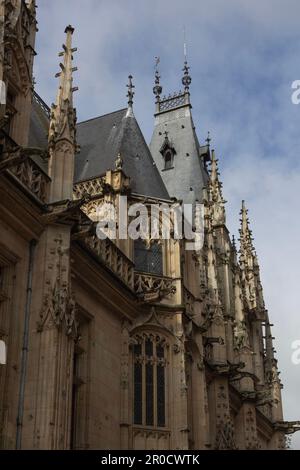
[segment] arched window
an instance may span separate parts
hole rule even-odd
[[[137,239],[134,243],[134,261],[136,270],[147,273],[158,275],[158,276],[163,275],[163,262],[162,249],[161,245],[157,243],[152,243],[148,248],[143,239]]]
[[[160,149],[160,152],[164,160],[164,170],[169,170],[173,168],[174,166],[174,156],[176,155],[176,151],[172,143],[169,139],[168,134],[169,134],[166,130],[164,141]]]
[[[165,166],[165,170],[171,169],[173,166],[173,154],[171,150],[170,149],[166,151],[164,155]]]
[[[147,426],[162,427],[166,426],[166,393],[165,388],[166,360],[165,341],[158,336],[149,335],[135,337],[136,343],[133,350],[134,374],[134,397],[133,418],[134,424]]]

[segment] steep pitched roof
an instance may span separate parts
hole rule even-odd
[[[48,107],[38,95],[34,92],[31,111],[30,122],[29,136],[28,145],[30,147],[35,147],[43,149],[46,149],[48,145],[49,114],[50,111]],[[39,156],[36,155],[31,157],[42,170],[46,173],[48,173],[48,165],[46,160],[42,160]]]
[[[131,187],[134,192],[145,195],[161,198],[170,198],[153,160],[152,156],[137,122],[133,115],[128,116],[126,108],[88,121],[77,124],[77,138],[81,148],[80,153],[76,156],[75,163],[75,182],[86,180],[103,174],[109,169],[113,169],[115,164],[115,160],[119,152],[122,154],[124,172],[131,178]]]
[[[131,178],[131,185],[133,192],[164,199],[170,199],[167,191],[137,122],[133,115],[126,116],[127,108],[82,122],[77,124],[77,140],[81,149],[75,158],[74,181],[77,182],[93,178],[102,175],[109,169],[115,169],[115,160],[119,152],[122,156],[124,173]],[[32,107],[30,127],[29,146],[46,148],[48,144],[47,135],[49,127],[49,109],[39,96],[35,93]]]

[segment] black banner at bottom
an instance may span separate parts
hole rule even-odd
[[[181,451],[150,451],[92,450],[84,451],[80,450],[76,451],[41,451],[37,450],[19,451],[6,451],[0,451],[0,468],[4,468],[4,464],[27,464],[32,465],[37,464],[43,467],[51,466],[59,464],[68,465],[80,465],[87,468],[103,468],[119,466],[128,469],[135,469],[146,465],[153,466],[179,466],[188,465],[199,468],[218,463],[227,464],[236,463],[240,465],[250,465],[258,463],[274,463],[286,465],[297,457],[297,451],[290,450],[284,451],[192,451],[185,450]]]

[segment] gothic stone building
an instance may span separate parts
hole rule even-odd
[[[35,0],[0,0],[0,338],[7,346],[7,362],[0,366],[0,447],[6,449],[275,449],[285,447],[285,434],[298,430],[298,423],[283,421],[280,380],[273,348],[270,320],[264,302],[259,269],[244,202],[242,207],[239,252],[229,236],[217,160],[208,139],[203,146],[198,141],[191,113],[189,67],[184,63],[183,91],[164,98],[157,70],[154,89],[156,104],[153,137],[148,148],[133,112],[133,85],[130,77],[128,88],[128,108],[76,124],[76,112],[73,106],[73,27],[67,27],[61,58],[57,99],[51,110],[34,91],[32,72],[37,25]],[[120,195],[127,195],[128,205],[176,204],[201,202],[204,207],[204,244],[201,250],[186,250],[186,239],[124,239],[117,230],[117,239],[103,239],[97,235],[98,207],[104,201],[119,209]]]

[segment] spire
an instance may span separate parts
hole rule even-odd
[[[187,62],[187,58],[185,57],[183,72],[184,72],[184,75],[182,79],[182,84],[184,85],[184,89],[186,93],[189,93],[189,87],[191,83],[192,80],[190,74],[189,76],[189,71],[190,67],[189,67]]]
[[[255,256],[253,243],[252,232],[249,227],[249,221],[247,216],[248,212],[245,205],[245,201],[242,201],[241,217],[240,221],[241,223],[241,227],[239,231],[240,235],[240,265],[242,272],[243,280],[243,284],[245,292],[245,296],[250,310],[258,308],[263,316],[264,313],[264,304],[261,285],[259,275],[259,271],[255,265]]]
[[[63,46],[63,52],[59,53],[59,57],[64,57],[60,64],[61,72],[56,74],[56,78],[60,78],[59,86],[57,94],[56,103],[52,105],[50,119],[49,135],[48,140],[51,148],[58,140],[63,139],[69,140],[76,147],[76,112],[73,106],[73,92],[78,90],[78,88],[73,88],[73,74],[77,69],[77,67],[72,67],[73,53],[77,51],[77,48],[72,48],[72,37],[74,30],[73,26],[68,25],[65,30],[66,36],[66,42]]]
[[[212,150],[211,165],[210,175],[209,182],[209,197],[212,204],[212,210],[213,224],[216,225],[225,223],[225,210],[224,205],[226,202],[223,197],[222,192],[222,184],[219,179],[218,163],[218,159],[216,159],[214,150]]]
[[[132,75],[129,75],[128,77],[129,81],[127,85],[128,90],[127,94],[128,102],[128,107],[126,115],[126,117],[132,117],[133,115],[133,98],[135,93],[134,90],[135,87],[132,82]]]
[[[218,160],[215,156],[215,152],[216,151],[212,150],[211,162],[210,177],[210,183],[209,183],[212,202],[218,202],[224,204],[227,202],[223,199],[222,190],[222,184],[219,179]]]
[[[211,137],[210,136],[210,132],[209,130],[207,135],[206,142],[209,149],[210,147]]]
[[[160,96],[162,92],[162,87],[160,84],[160,78],[161,78],[159,74],[158,65],[160,61],[160,59],[159,57],[155,57],[155,85],[153,88],[153,92],[156,97],[156,103],[157,105],[160,101]]]
[[[242,208],[240,213],[241,217],[240,221],[241,223],[241,229],[239,230],[240,236],[240,252],[241,256],[240,257],[242,261],[246,262],[251,264],[251,268],[253,267],[254,255],[254,250],[253,243],[252,232],[249,227],[248,211],[245,206],[245,202],[243,199],[242,204]]]
[[[184,40],[184,67],[183,69],[184,75],[182,79],[182,84],[184,85],[184,89],[186,93],[189,93],[189,87],[190,85],[192,80],[189,74],[189,71],[190,67],[188,66],[187,57],[187,50],[186,39],[185,26],[183,30]]]

